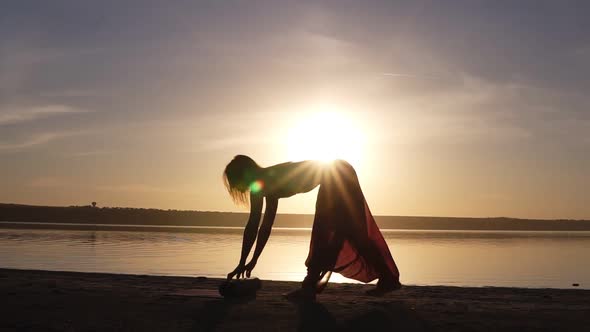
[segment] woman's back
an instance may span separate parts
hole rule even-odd
[[[278,164],[265,169],[262,178],[264,188],[263,191],[266,196],[280,198],[289,197],[299,193],[304,193],[310,191],[320,184],[322,173],[324,166],[322,163],[315,161],[304,161],[300,162],[290,162]]]

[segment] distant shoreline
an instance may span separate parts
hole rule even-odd
[[[164,225],[143,225],[113,224],[70,223],[34,222],[4,221],[0,219],[0,229],[30,229],[53,230],[106,231],[148,232],[170,232],[193,233],[205,233],[210,232],[215,233],[224,232],[233,233],[237,232],[242,234],[244,227],[226,226],[186,226]],[[590,230],[524,230],[502,229],[394,229],[380,228],[383,233],[394,232],[486,232],[528,233],[533,232],[548,233],[561,232],[567,233],[576,232],[590,232]],[[275,226],[274,230],[311,232],[312,227],[289,227]]]
[[[36,228],[47,228],[42,224],[60,224],[54,227],[71,228],[75,226],[81,228],[92,228],[96,229],[98,224],[103,229],[110,228],[122,230],[126,227],[130,230],[148,229],[157,230],[155,226],[177,227],[179,231],[187,231],[191,227],[226,227],[243,228],[248,217],[247,213],[193,211],[100,207],[84,206],[56,207],[10,204],[0,204],[0,221],[37,223],[29,226]],[[381,229],[408,230],[486,230],[535,231],[590,231],[590,220],[551,220],[503,218],[427,217],[405,216],[375,216],[377,223]],[[313,215],[289,214],[279,214],[276,219],[275,226],[289,228],[311,228],[313,221]],[[0,227],[19,227],[16,225],[10,226],[5,224]]]

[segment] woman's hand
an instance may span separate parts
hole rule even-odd
[[[237,277],[237,279],[243,278],[244,274],[246,270],[246,265],[242,264],[239,264],[234,270],[227,275],[227,279],[230,280],[235,276]]]
[[[244,265],[243,264],[239,264],[234,270],[227,275],[227,279],[229,280],[236,276],[238,280],[239,279],[244,278],[244,274],[248,279],[250,276],[252,271],[256,265],[257,261],[255,260],[251,260],[248,264]]]
[[[252,260],[247,264],[245,266],[245,270],[247,279],[248,278],[250,278],[251,272],[254,268],[256,265],[257,261],[256,260]]]

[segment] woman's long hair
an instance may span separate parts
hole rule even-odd
[[[223,178],[224,184],[234,202],[239,205],[248,205],[249,201],[250,184],[256,180],[256,174],[260,166],[250,157],[243,155],[236,155],[226,167],[223,174]]]

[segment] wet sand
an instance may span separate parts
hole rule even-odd
[[[369,297],[363,293],[373,285],[345,284],[331,284],[318,298],[318,302],[309,304],[294,304],[282,298],[282,294],[298,287],[298,282],[264,281],[256,299],[244,300],[225,300],[218,295],[217,289],[221,279],[194,278],[16,270],[0,269],[0,297],[2,304],[0,319],[0,331],[258,331],[522,331],[587,331],[590,326],[590,290],[578,290],[503,288],[488,287],[474,288],[435,286],[409,286],[380,298]]]

